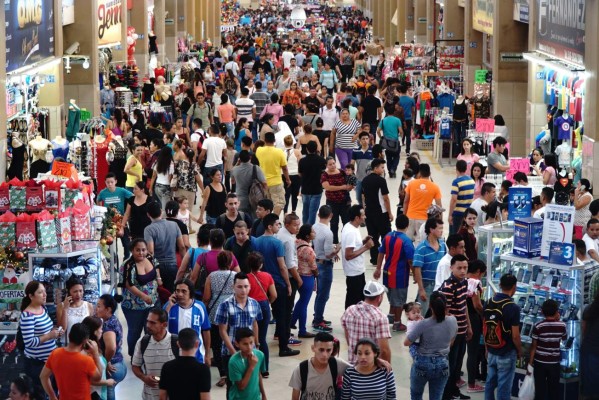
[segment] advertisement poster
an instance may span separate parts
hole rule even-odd
[[[584,65],[585,46],[585,0],[572,0],[566,1],[544,0],[536,0],[538,3],[538,8],[537,49],[557,58],[577,64]]]
[[[5,12],[6,24],[5,28],[6,38],[6,73],[54,56],[54,0],[5,0]]]
[[[512,187],[509,189],[509,193],[508,198],[509,198],[508,209],[508,220],[512,221],[517,218],[526,218],[531,216],[532,206],[532,188],[522,187]]]
[[[514,4],[513,19],[516,21],[529,24],[530,1],[531,0],[514,0]]]
[[[472,2],[473,24],[473,29],[485,33],[489,35],[493,35],[494,5],[494,0],[475,0]]]
[[[550,246],[551,242],[571,243],[572,241],[575,208],[572,206],[562,206],[553,204],[548,204],[545,208],[543,226],[541,254],[542,257],[548,257],[550,252]]]
[[[98,45],[105,45],[120,42],[121,40],[121,29],[122,0],[98,0],[98,8],[97,12],[98,22],[98,39],[99,37]]]

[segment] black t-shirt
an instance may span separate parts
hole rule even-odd
[[[248,53],[244,53],[239,57],[240,63],[241,61],[242,66],[246,66],[244,65],[250,62],[254,60],[253,59]]]
[[[256,219],[255,219],[252,225],[251,234],[251,236],[256,237],[256,238],[262,236],[265,232],[265,228],[262,219],[258,218]]]
[[[146,129],[145,134],[146,141],[149,147],[150,142],[154,139],[158,139],[162,140],[164,136],[162,131],[159,131],[161,130],[154,128],[150,127]]]
[[[232,252],[237,260],[240,268],[242,272],[250,273],[250,271],[247,265],[247,258],[249,253],[253,251],[252,239],[250,235],[249,239],[244,244],[240,246],[237,242],[235,237],[233,236],[228,238],[224,246],[224,250],[227,250]]]
[[[363,115],[363,123],[367,123],[372,124],[376,123],[378,120],[378,110],[382,105],[379,99],[372,95],[368,95],[362,100],[361,106],[364,110]]]
[[[210,368],[206,365],[199,362],[194,357],[186,356],[182,356],[173,360],[166,362],[162,367],[159,384],[159,388],[167,391],[169,399],[199,399],[201,393],[210,392],[211,382]]]
[[[286,122],[294,136],[298,135],[297,134],[296,129],[299,125],[299,124],[296,117],[291,115],[285,115],[281,117],[280,116],[279,121],[281,121]]]
[[[322,173],[326,166],[326,162],[324,158],[317,154],[309,154],[301,159],[298,164],[298,171],[301,175],[302,194],[311,195],[317,195],[322,193],[323,189],[320,181]]]
[[[313,104],[319,109],[321,106],[320,102],[317,97],[306,96],[303,101],[303,102],[306,106],[310,104]]]
[[[228,238],[234,236],[234,227],[235,223],[242,220],[245,221],[249,230],[252,226],[252,221],[250,216],[246,213],[239,211],[236,219],[232,222],[226,215],[226,213],[219,216],[214,227],[222,229],[225,234],[225,237]]]
[[[167,220],[175,222],[178,226],[180,230],[182,235],[189,235],[188,227],[180,220],[176,218],[166,218]]]
[[[362,180],[362,190],[365,200],[365,208],[367,215],[373,215],[382,214],[381,199],[380,201],[379,194],[382,196],[390,194],[389,193],[386,180],[381,176],[372,172]]]
[[[270,74],[272,70],[270,63],[267,61],[263,61],[265,62],[261,63],[258,61],[256,61],[252,69],[257,73],[259,72],[259,68],[262,68],[266,74]]]

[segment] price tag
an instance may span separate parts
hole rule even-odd
[[[73,168],[73,164],[65,162],[55,161],[54,160],[52,167],[52,172],[51,170],[52,175],[53,175],[66,178],[70,178],[72,174]]]
[[[490,119],[478,118],[476,120],[476,131],[482,133],[490,133],[494,132],[495,123],[494,119]]]

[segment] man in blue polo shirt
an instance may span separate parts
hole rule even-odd
[[[457,176],[452,183],[450,204],[449,209],[449,213],[450,233],[457,233],[461,226],[465,211],[473,203],[475,183],[470,175],[466,174],[467,168],[467,162],[464,160],[458,160],[456,164],[456,172]]]
[[[425,224],[425,233],[427,236],[417,247],[415,251],[413,263],[414,278],[418,286],[418,294],[415,300],[421,303],[422,309],[422,314],[425,315],[428,310],[430,296],[434,289],[437,266],[441,259],[447,252],[445,243],[443,239],[443,220],[436,218],[429,218]]]

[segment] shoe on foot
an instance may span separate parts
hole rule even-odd
[[[461,378],[456,382],[456,386],[460,388],[464,386],[465,384],[466,386],[466,381],[465,381]]]
[[[283,357],[294,356],[300,354],[300,352],[299,350],[295,350],[288,348],[287,349],[279,351],[279,357]]]
[[[261,372],[262,378],[267,379],[269,376],[269,372],[267,371],[263,372]]]
[[[276,324],[276,319],[274,318],[272,318],[269,323],[270,324]]]
[[[398,332],[403,332],[407,330],[407,326],[401,323],[402,322],[398,322],[393,324],[393,331]]]
[[[332,328],[326,325],[326,324],[324,321],[318,324],[314,325],[313,326],[313,330],[319,332],[329,333],[332,332]]]
[[[219,381],[216,384],[216,386],[220,387],[224,387],[226,384],[226,377],[221,377]]]
[[[486,387],[476,384],[472,386],[468,385],[467,392],[468,393],[473,393],[484,392]]]
[[[471,397],[461,393],[458,389],[452,396],[452,399],[469,400],[471,399]]]
[[[292,324],[291,326],[290,324],[290,329],[295,329],[293,330],[297,329],[297,328],[296,324]]]
[[[314,338],[316,335],[310,332],[306,332],[304,333],[299,333],[298,336],[300,338]]]
[[[288,342],[289,345],[292,346],[297,346],[301,345],[302,341],[297,339],[295,339],[291,337]]]

